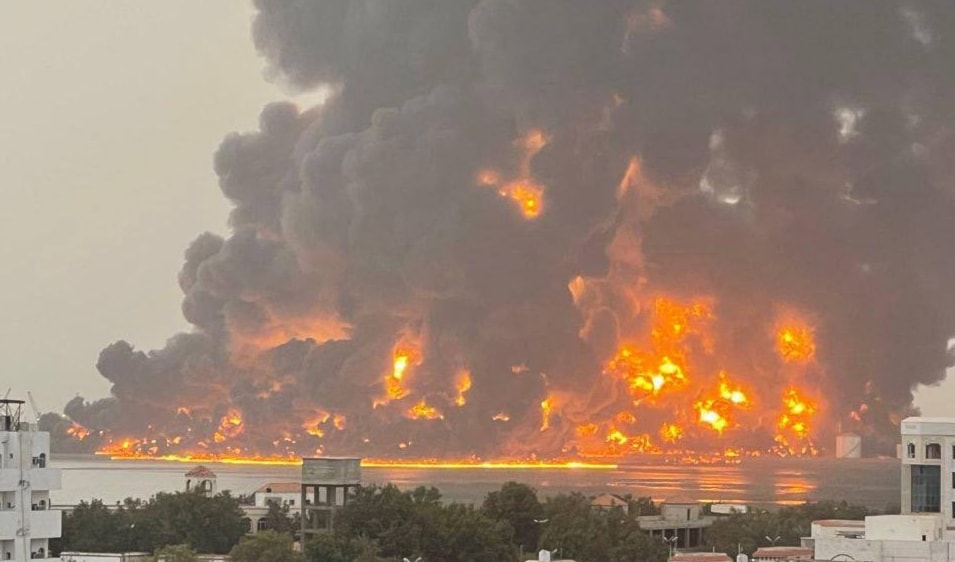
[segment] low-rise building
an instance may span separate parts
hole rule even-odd
[[[661,505],[661,511],[660,515],[644,516],[638,516],[637,520],[641,529],[647,532],[653,537],[659,538],[669,543],[675,548],[691,549],[700,547],[703,543],[703,530],[712,525],[716,518],[702,514],[702,504],[689,498],[674,498],[666,501]]]
[[[802,561],[811,561],[814,557],[814,553],[812,548],[789,546],[772,546],[768,547],[760,547],[753,553],[753,562]]]
[[[268,529],[268,523],[266,518],[270,505],[275,505],[281,508],[288,508],[290,513],[301,513],[301,484],[297,482],[274,482],[262,486],[253,493],[253,505],[242,506],[245,516],[249,521],[250,533],[253,534]]]
[[[605,493],[595,496],[591,501],[591,505],[594,509],[603,510],[610,510],[616,508],[620,508],[624,514],[629,514],[629,502],[624,498],[618,495]]]

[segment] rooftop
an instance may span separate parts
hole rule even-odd
[[[216,477],[215,473],[203,465],[199,465],[189,471],[185,475],[188,477],[211,478]]]
[[[256,490],[256,493],[300,493],[302,488],[301,484],[297,482],[272,482],[264,485]]]
[[[813,549],[793,546],[776,546],[772,547],[762,547],[757,549],[753,554],[753,559],[783,559],[803,557],[809,556],[811,558],[814,554]]]
[[[818,525],[822,527],[842,527],[861,528],[865,528],[865,521],[859,520],[825,519],[827,520],[818,520],[812,521],[812,525]]]
[[[732,562],[732,559],[724,553],[710,552],[695,552],[691,553],[678,553],[669,558],[669,562]]]

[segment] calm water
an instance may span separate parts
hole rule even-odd
[[[808,500],[839,499],[879,509],[899,502],[900,464],[896,459],[748,459],[738,465],[720,466],[671,465],[646,463],[620,465],[616,470],[558,469],[524,470],[502,469],[456,469],[364,468],[361,475],[365,483],[393,483],[405,489],[425,485],[438,487],[446,499],[462,502],[480,502],[486,493],[511,480],[527,483],[544,495],[575,491],[590,495],[603,492],[648,496],[658,500],[679,496],[705,501],[733,502],[764,506],[800,503]],[[111,504],[127,497],[146,498],[158,492],[184,489],[185,473],[195,465],[161,461],[113,461],[97,457],[65,457],[53,458],[52,465],[61,469],[63,489],[52,493],[52,503],[69,505],[96,497]],[[218,475],[218,487],[237,493],[249,493],[269,482],[298,481],[301,468],[294,466],[259,466],[204,463]]]

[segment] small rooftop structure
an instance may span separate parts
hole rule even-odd
[[[297,494],[295,495],[301,494],[301,484],[298,482],[272,482],[264,485],[257,489],[255,493]]]
[[[676,497],[665,500],[661,505],[660,515],[638,516],[637,521],[641,529],[649,533],[652,537],[661,539],[671,543],[674,548],[696,548],[702,545],[703,529],[713,524],[715,517],[702,514],[702,505],[695,500],[685,497]]]
[[[0,431],[19,431],[20,429],[22,407],[25,401],[16,399],[5,399],[0,399]]]
[[[625,515],[629,512],[629,502],[624,498],[618,495],[607,493],[596,495],[591,501],[591,507],[595,509],[606,510],[610,510],[616,508],[620,508]]]
[[[199,465],[185,473],[186,483],[185,488],[187,492],[196,492],[208,496],[215,495],[217,492],[216,474],[203,465]]]
[[[215,478],[216,474],[214,472],[203,465],[199,465],[185,473],[187,477],[200,478]]]
[[[859,520],[825,519],[827,520],[816,520],[811,522],[811,536],[817,538],[823,537],[828,538],[840,537],[855,538],[863,537],[865,534],[865,521]]]

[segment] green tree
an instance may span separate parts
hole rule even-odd
[[[811,522],[815,520],[830,519],[847,519],[862,520],[867,515],[873,514],[867,508],[842,502],[824,501],[785,507],[773,512],[763,510],[721,517],[706,531],[705,540],[707,546],[735,557],[738,548],[750,553],[759,547],[768,545],[766,537],[779,537],[776,541],[777,545],[799,545],[801,537],[808,536],[811,531]]]
[[[294,536],[295,532],[300,528],[300,519],[298,523],[290,514],[289,506],[281,506],[275,502],[270,502],[268,506],[268,511],[264,519],[266,524],[266,528],[273,531]]]
[[[537,521],[541,520],[543,511],[542,506],[534,489],[524,484],[513,482],[506,482],[499,491],[492,492],[487,495],[482,506],[483,513],[494,521],[502,521],[508,523],[513,532],[509,542],[516,548],[522,546],[525,550],[534,551],[538,547],[540,535],[540,525]]]
[[[306,559],[310,562],[379,562],[378,547],[374,541],[366,537],[360,537],[354,540],[349,540],[331,533],[321,533],[311,538],[306,545]]]
[[[543,506],[544,518],[541,547],[552,551],[558,549],[560,557],[586,559],[591,562],[630,562],[637,560],[651,562],[667,560],[667,550],[662,542],[653,540],[640,528],[636,519],[619,508],[594,510],[589,498],[577,492],[548,498]]]
[[[346,546],[343,540],[334,534],[328,533],[321,533],[316,535],[307,542],[305,548],[306,559],[311,562],[351,562],[346,552]]]
[[[153,558],[153,562],[199,562],[199,559],[195,552],[187,545],[168,545],[157,550]]]
[[[60,550],[71,551],[96,552],[105,552],[119,550],[123,545],[123,540],[126,530],[117,514],[111,511],[99,499],[95,499],[90,502],[81,501],[74,509],[63,518],[62,529],[62,538],[60,542]]]
[[[210,497],[190,492],[171,493],[159,493],[146,503],[130,511],[131,524],[138,540],[137,547],[149,551],[171,544],[187,544],[200,553],[226,554],[248,532],[248,524],[238,503],[227,491]]]
[[[267,530],[243,539],[229,552],[230,559],[234,562],[304,562],[305,558],[301,553],[293,551],[293,540],[291,536]]]
[[[660,513],[660,508],[648,497],[641,497],[634,499],[628,494],[626,497],[629,503],[629,514],[632,516],[657,515]]]

